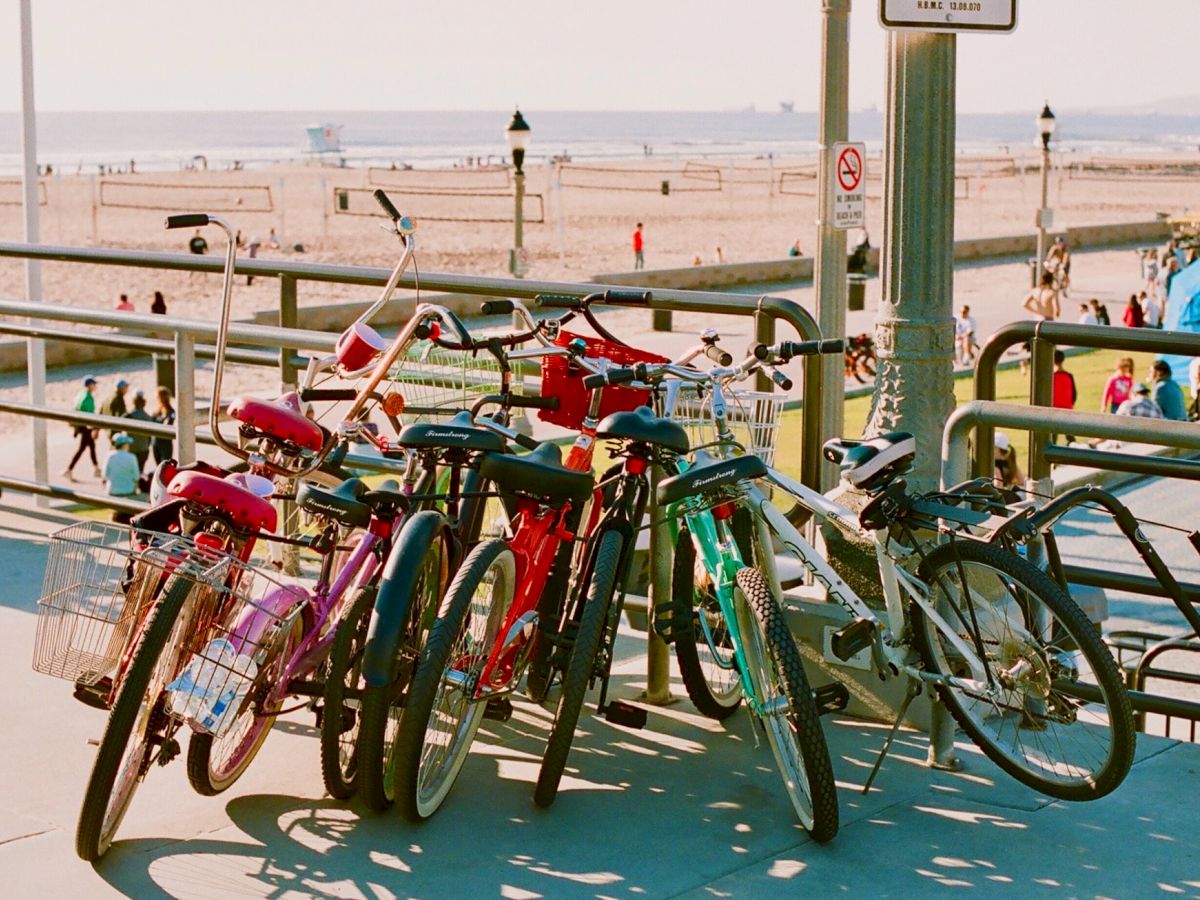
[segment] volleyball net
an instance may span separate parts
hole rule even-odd
[[[430,190],[445,192],[461,192],[465,193],[510,190],[512,183],[510,169],[505,166],[484,166],[475,168],[427,169],[412,169],[377,167],[368,167],[368,184],[393,189]]]
[[[400,212],[417,220],[484,223],[509,223],[514,221],[515,197],[512,192],[415,189],[392,187],[388,192],[389,197]],[[331,196],[332,208],[335,215],[364,216],[379,216],[379,210],[371,188],[333,187]],[[527,224],[540,224],[545,222],[545,207],[542,194],[526,193],[523,198],[523,221]]]
[[[19,178],[0,178],[0,205],[8,205],[19,206],[24,204],[23,180]],[[38,206],[47,206],[47,195],[45,182],[38,180],[37,185]]]
[[[275,210],[271,186],[250,184],[224,184],[157,183],[114,179],[101,179],[99,183],[99,207],[166,211],[201,210],[210,212],[269,213]]]

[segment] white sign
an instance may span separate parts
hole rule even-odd
[[[1015,29],[1017,16],[1017,0],[880,0],[879,12],[880,22],[884,29],[956,32],[985,32],[1008,33]]]
[[[834,161],[833,170],[833,227],[837,229],[849,229],[865,227],[865,179],[866,159],[864,143],[834,143],[833,148]]]

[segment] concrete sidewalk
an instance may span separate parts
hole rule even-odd
[[[78,862],[73,849],[74,819],[106,716],[72,700],[69,684],[32,673],[29,662],[46,534],[63,520],[12,504],[8,497],[0,507],[0,557],[10,578],[0,606],[0,674],[8,688],[1,700],[0,863],[6,897],[104,896],[241,897],[387,897],[862,896],[915,896],[967,887],[1007,896],[1142,896],[1154,893],[1200,895],[1200,844],[1193,837],[1200,820],[1194,799],[1200,789],[1200,746],[1139,736],[1138,759],[1126,783],[1107,799],[1082,805],[1052,802],[1009,779],[967,744],[959,746],[967,767],[961,774],[933,772],[924,766],[927,743],[917,732],[903,732],[869,796],[859,793],[887,727],[844,718],[826,723],[840,789],[842,833],[828,846],[815,845],[796,824],[767,747],[757,745],[744,711],[722,725],[698,716],[687,701],[651,711],[648,727],[636,732],[584,715],[560,798],[548,812],[534,809],[530,797],[551,712],[522,701],[507,725],[487,722],[449,802],[432,821],[414,828],[395,815],[378,817],[323,796],[311,715],[294,714],[278,725],[247,775],[225,795],[203,799],[188,788],[182,759],[151,774],[137,795],[114,848],[97,868]],[[630,632],[621,644],[617,694],[633,698],[643,685],[642,642]]]

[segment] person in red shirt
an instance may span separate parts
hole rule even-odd
[[[1054,363],[1052,386],[1052,407],[1062,409],[1074,409],[1077,398],[1077,392],[1075,380],[1071,373],[1065,370],[1065,354],[1060,350],[1055,350],[1053,355]],[[1074,442],[1074,436],[1066,435],[1067,444]]]
[[[642,231],[643,223],[638,222],[632,236],[632,242],[635,259],[634,266],[635,270],[644,269],[644,255],[643,250],[644,244]]]

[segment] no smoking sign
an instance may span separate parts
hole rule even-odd
[[[834,148],[832,225],[838,229],[862,228],[865,224],[865,143],[835,143]]]

